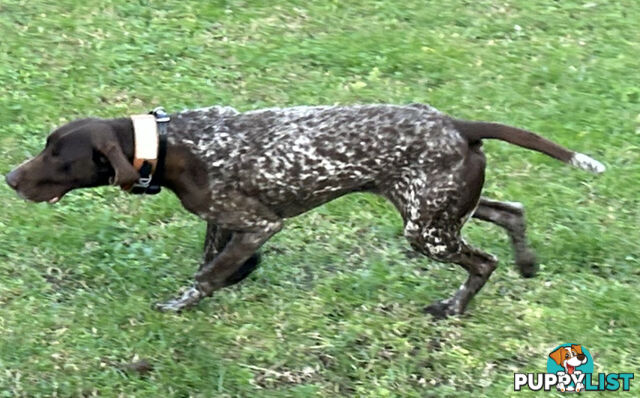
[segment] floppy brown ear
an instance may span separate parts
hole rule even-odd
[[[97,148],[109,161],[115,172],[115,176],[113,180],[113,185],[131,185],[139,179],[139,173],[127,159],[118,142],[102,142]]]
[[[549,357],[555,361],[558,365],[562,365],[563,355],[564,351],[564,347],[560,347],[555,351],[549,354]]]

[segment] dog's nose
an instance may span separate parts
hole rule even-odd
[[[578,360],[582,361],[587,357],[583,354],[578,354],[577,356]]]
[[[18,182],[18,172],[17,170],[13,170],[5,176],[6,183],[12,188],[15,190],[16,188],[17,190]]]

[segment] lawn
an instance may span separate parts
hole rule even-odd
[[[242,284],[219,292],[191,311],[176,315],[154,312],[151,303],[168,298],[190,281],[199,263],[205,224],[184,210],[169,191],[153,197],[134,197],[111,187],[73,192],[56,205],[24,203],[3,183],[0,188],[0,397],[333,397],[472,397],[535,396],[532,392],[513,393],[513,372],[544,372],[549,351],[564,342],[584,344],[594,357],[596,373],[640,371],[640,231],[640,73],[640,2],[634,1],[453,0],[449,1],[256,1],[0,0],[0,170],[2,174],[40,150],[50,129],[80,116],[116,117],[145,111],[161,104],[171,111],[217,104],[231,105],[240,110],[304,104],[398,103],[425,102],[458,117],[502,122],[534,130],[563,145],[591,155],[608,165],[608,172],[596,177],[533,152],[498,142],[487,142],[488,171],[485,195],[496,199],[521,201],[527,209],[529,237],[542,265],[537,278],[519,278],[504,230],[473,221],[463,230],[469,242],[501,257],[499,268],[463,316],[437,321],[421,311],[426,304],[451,294],[466,275],[458,266],[436,263],[413,253],[402,236],[402,223],[392,206],[379,197],[363,194],[347,196],[287,222],[285,229],[263,247],[263,266]],[[145,372],[130,363],[144,359],[153,369]],[[640,396],[637,379],[629,396]]]

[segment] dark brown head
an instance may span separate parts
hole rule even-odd
[[[132,128],[130,119],[103,120],[99,119],[83,119],[72,122],[57,129],[48,136],[45,148],[41,153],[12,170],[6,177],[7,184],[17,191],[20,196],[30,201],[55,203],[65,194],[73,189],[106,185],[111,183],[115,185],[126,185],[134,182],[139,178],[139,174],[132,165],[130,160],[133,154]]]

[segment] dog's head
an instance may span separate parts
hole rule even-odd
[[[570,374],[574,373],[576,367],[580,366],[587,363],[587,357],[582,351],[581,345],[572,345],[569,347],[560,347],[556,350],[548,355],[549,357],[554,360],[557,364],[561,366]]]
[[[48,136],[45,148],[35,157],[26,161],[6,175],[6,182],[22,197],[30,201],[55,203],[68,192],[77,188],[92,187],[109,184],[122,185],[131,184],[139,178],[139,174],[132,165],[123,151],[123,137],[119,136],[115,125],[105,120],[95,119],[82,119],[67,124],[55,130]]]

